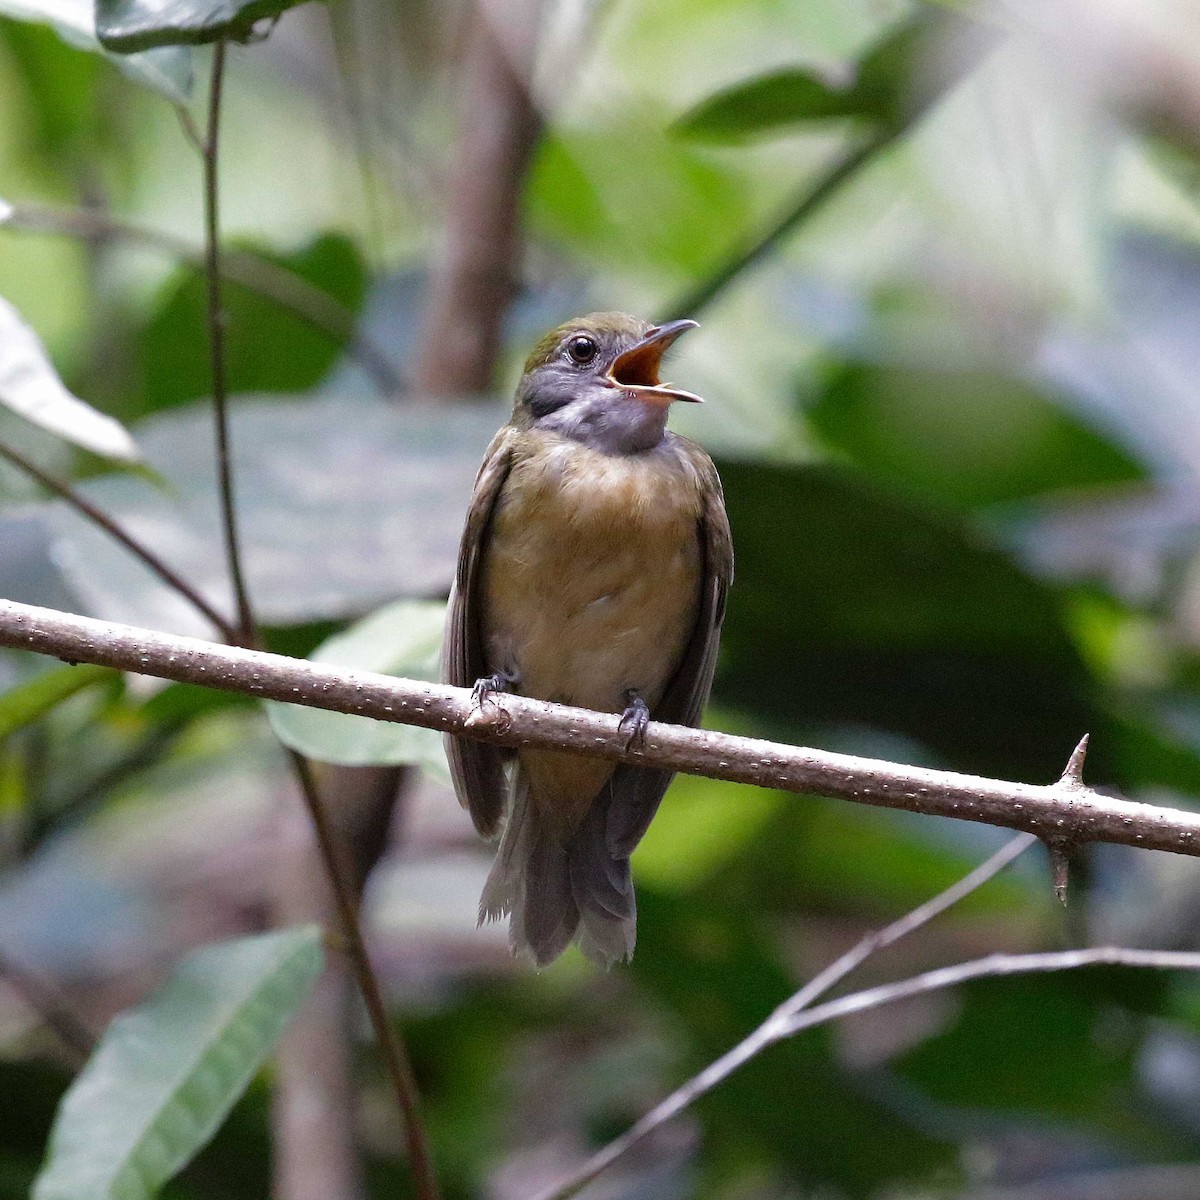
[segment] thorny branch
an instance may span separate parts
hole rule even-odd
[[[641,746],[628,748],[617,717],[513,695],[493,698],[482,709],[472,703],[471,690],[365,672],[348,671],[276,655],[206,642],[0,600],[0,645],[258,697],[429,728],[503,745],[558,749],[769,788],[975,821],[1030,833],[1049,843],[1070,846],[1097,841],[1200,856],[1200,814],[1125,800],[1096,792],[1077,779],[1078,753],[1062,779],[1047,785],[1001,781],[652,722]]]

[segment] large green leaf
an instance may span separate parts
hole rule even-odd
[[[95,16],[91,0],[0,0],[0,14],[21,21],[47,25],[54,29],[65,42],[79,49],[97,52],[103,50],[97,37]],[[158,92],[174,103],[183,103],[190,97],[193,82],[192,51],[181,47],[169,47],[136,54],[106,55],[131,79]]]
[[[139,457],[137,446],[123,426],[111,417],[98,411],[70,393],[62,383],[38,337],[12,305],[0,298],[0,404],[28,421],[93,453],[121,461],[136,461]]]
[[[96,27],[101,43],[113,51],[125,53],[147,50],[154,47],[210,43],[221,40],[248,41],[254,35],[257,22],[276,18],[300,0],[96,0]]]
[[[1104,969],[977,982],[958,990],[959,1012],[949,1026],[904,1056],[897,1066],[904,1079],[938,1103],[942,1116],[953,1129],[956,1105],[958,1129],[978,1131],[986,1113],[994,1120],[1038,1114],[1042,1121],[1088,1120],[1097,1132],[1104,1130],[1120,1139],[1129,1151],[1151,1157],[1180,1152],[1179,1136],[1145,1104],[1135,1066],[1143,1029],[1123,1002],[1129,994],[1142,1010],[1167,1000],[1170,983],[1158,973]]]
[[[1094,716],[1086,671],[1068,634],[1054,589],[1033,579],[965,523],[882,490],[860,476],[841,470],[737,461],[720,464],[738,562],[723,637],[717,696],[787,738],[837,724],[879,729],[913,739],[960,769],[1019,778],[1054,778]]]
[[[464,515],[483,450],[505,415],[489,404],[386,404],[365,398],[236,398],[231,421],[239,510],[251,593],[262,625],[281,626],[357,616],[399,596],[431,596],[448,589]],[[210,406],[205,404],[158,415],[137,428],[149,464],[172,484],[173,496],[156,495],[145,481],[125,472],[89,480],[80,489],[113,516],[137,529],[142,539],[217,603],[227,603],[226,570],[219,541],[211,535],[218,522]],[[57,541],[56,555],[86,611],[105,618],[206,635],[211,631],[162,582],[63,505],[47,509]]]
[[[820,398],[805,413],[825,443],[879,479],[892,481],[957,505],[982,505],[1030,498],[1041,494],[1145,479],[1145,473],[1131,457],[1076,417],[1038,384],[996,371],[898,364],[850,363],[834,371]]]
[[[286,745],[314,759],[353,766],[403,763],[420,765],[441,779],[449,779],[441,739],[435,731],[299,706],[270,703],[266,706],[273,729]],[[375,613],[325,642],[309,657],[314,661],[355,670],[367,670],[427,680],[438,679],[445,605],[439,602],[400,601]]]
[[[195,266],[182,266],[168,279],[144,325],[135,332],[138,370],[134,379],[114,379],[110,406],[129,420],[210,395],[211,369],[205,328],[207,300],[203,273]],[[338,338],[317,328],[283,305],[232,280],[223,285],[227,385],[231,393],[303,393],[317,387],[343,350]],[[262,245],[232,246],[233,253],[245,250],[247,259],[266,259],[321,291],[352,315],[359,310],[366,290],[367,272],[360,250],[345,236],[325,233],[286,254]]]
[[[875,126],[902,127],[924,108],[935,93],[924,76],[926,54],[934,38],[945,32],[947,23],[942,15],[924,11],[901,23],[851,67],[842,85],[802,68],[783,69],[722,90],[687,113],[675,126],[680,133],[711,140],[736,140],[792,128],[803,123],[836,119],[856,119]]]
[[[191,954],[151,999],[116,1019],[62,1101],[50,1140],[47,1159],[33,1190],[33,1200],[148,1200],[206,1144],[244,1091],[306,995],[323,966],[320,927],[308,926],[215,944]]]
[[[64,667],[40,674],[0,696],[0,741],[17,730],[39,719],[63,701],[90,686],[117,678],[120,673],[108,668],[83,664]]]

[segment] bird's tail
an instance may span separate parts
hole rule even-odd
[[[510,915],[510,939],[515,953],[528,952],[539,966],[549,965],[575,939],[586,957],[605,967],[632,956],[636,931],[636,905],[628,855],[611,848],[608,831],[611,790],[607,783],[591,805],[583,824],[569,832],[530,796],[528,783],[518,769],[508,819],[480,903],[480,922]]]

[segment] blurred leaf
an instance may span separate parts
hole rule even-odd
[[[97,39],[95,13],[92,0],[0,0],[0,15],[23,21],[51,26],[65,42],[79,49],[99,52],[102,48]],[[184,103],[189,99],[193,83],[192,50],[180,47],[172,47],[135,54],[106,55],[122,72],[135,81],[158,92],[173,103]]]
[[[837,369],[818,400],[805,410],[812,427],[828,445],[877,478],[907,486],[950,503],[975,506],[1029,498],[1047,492],[1142,480],[1146,473],[1133,459],[1058,405],[1045,391],[1027,381],[979,369],[946,369],[852,363]]]
[[[1149,1157],[1180,1149],[1164,1125],[1157,1125],[1138,1093],[1132,1073],[1141,1033],[1139,1022],[1118,1016],[1111,988],[1128,988],[1130,971],[1106,968],[1080,972],[980,981],[956,990],[962,1008],[950,1027],[903,1056],[896,1068],[904,1078],[941,1104],[962,1106],[964,1121],[977,1130],[981,1107],[997,1117],[1014,1113],[1090,1121]],[[1164,980],[1150,980],[1143,971],[1133,989],[1148,985],[1165,999],[1170,991]]]
[[[64,387],[37,336],[10,304],[0,298],[0,403],[23,418],[79,446],[105,457],[128,462],[138,461],[139,452],[132,438],[120,423],[75,397]]]
[[[875,922],[888,921],[919,905],[957,881],[1010,837],[1006,831],[818,798],[787,796],[743,856],[720,873],[714,885],[725,897],[745,897],[744,903],[795,918],[814,913],[856,916]],[[955,908],[951,921],[989,914],[1002,915],[1010,929],[1036,916],[1038,906],[1050,904],[1050,895],[1040,874],[1031,881],[1010,870]]]
[[[725,461],[720,466],[738,561],[724,632],[717,692],[719,700],[754,716],[762,732],[788,735],[798,721],[809,731],[842,722],[900,733],[947,757],[953,766],[1008,778],[1056,778],[1073,746],[1092,723],[1089,679],[1064,623],[1055,591],[1022,573],[1008,558],[963,524],[872,487],[867,481],[843,470]]]
[[[859,63],[851,66],[843,86],[801,68],[781,70],[726,89],[698,105],[678,121],[677,130],[686,135],[720,141],[737,140],[813,121],[853,118],[877,125],[903,126],[921,106],[919,69],[935,35],[945,30],[945,19],[926,10],[903,22],[866,53]]]
[[[120,53],[144,51],[154,47],[210,43],[222,40],[245,42],[253,39],[257,22],[276,18],[301,0],[96,0],[96,23],[98,36],[105,47]]]
[[[441,780],[450,780],[440,734],[435,731],[294,705],[266,703],[271,726],[286,746],[317,760],[351,766],[409,764],[419,765]],[[366,670],[431,681],[439,677],[442,631],[445,619],[445,605],[439,602],[402,601],[386,607],[323,643],[309,658],[314,662],[356,670]]]
[[[230,280],[223,288],[223,306],[226,317],[226,365],[230,393],[301,393],[316,387],[337,360],[343,349],[337,340],[273,300]],[[112,397],[112,407],[130,419],[210,395],[210,362],[206,335],[206,299],[203,273],[191,267],[180,267],[163,288],[160,301],[141,332],[137,334],[139,377]],[[360,309],[367,289],[366,268],[357,245],[341,235],[324,234],[291,254],[279,254],[262,247],[243,247],[258,257],[266,258],[322,290],[353,314]]]
[[[607,112],[605,124],[553,131],[541,140],[527,190],[531,223],[536,231],[567,244],[575,255],[586,254],[607,273],[615,268],[651,274],[661,289],[663,271],[696,275],[737,244],[739,232],[759,220],[773,199],[731,166],[664,133],[661,121],[643,112]]]
[[[64,700],[84,689],[95,684],[118,678],[120,673],[108,668],[82,664],[52,670],[36,676],[25,683],[0,695],[0,741],[18,729],[38,720]]]
[[[643,841],[639,844],[633,861],[638,878],[665,890],[689,890],[728,862],[744,854],[781,805],[791,801],[781,794],[699,777],[681,775],[672,783],[668,801],[663,804]],[[680,854],[679,847],[686,844],[688,853]]]
[[[245,558],[257,614],[264,625],[284,626],[359,615],[399,596],[424,597],[446,592],[452,577],[463,518],[483,451],[505,414],[489,404],[393,405],[366,398],[295,399],[236,397],[231,424]],[[174,498],[152,491],[145,482],[123,473],[88,480],[80,489],[138,536],[218,605],[230,605],[223,552],[211,532],[219,526],[210,410],[204,405],[159,415],[138,427],[147,462],[172,484]],[[87,611],[110,619],[207,636],[207,625],[156,577],[62,504],[45,508],[57,536],[55,556]]]
[[[704,1151],[709,1170],[785,1165],[788,1179],[813,1191],[856,1196],[875,1195],[879,1183],[915,1178],[936,1165],[947,1167],[953,1162],[953,1148],[926,1135],[916,1125],[882,1107],[839,1066],[826,1029],[817,1029],[769,1048],[706,1097],[693,1110],[704,1123]],[[643,886],[639,891],[639,949],[630,968],[641,986],[676,1015],[688,1035],[680,1074],[700,1069],[745,1036],[796,988],[795,982],[769,948],[752,902],[737,897],[671,896]]]
[[[86,153],[93,153],[102,146],[107,154],[116,149],[112,142],[95,136],[108,114],[97,101],[97,82],[105,68],[100,55],[81,52],[60,39],[51,27],[26,21],[0,20],[0,37],[24,89],[30,119],[24,132],[30,143],[49,158],[72,157],[72,165],[78,171],[79,159],[69,152],[84,153],[83,142],[91,137]],[[45,86],[48,79],[54,79],[55,87]],[[0,205],[0,225],[6,216]]]
[[[62,1101],[49,1144],[47,1160],[32,1192],[35,1200],[148,1200],[208,1142],[271,1050],[322,968],[321,930],[310,926],[210,945],[190,955],[151,999],[116,1019]]]

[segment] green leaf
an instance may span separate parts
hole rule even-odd
[[[946,20],[939,15],[923,12],[899,25],[851,68],[847,81],[841,86],[804,68],[783,69],[728,88],[704,101],[680,119],[675,130],[689,136],[719,141],[740,140],[809,122],[854,118],[876,126],[903,127],[927,105],[934,94],[921,78],[924,55],[934,37],[946,29]]]
[[[126,53],[164,46],[206,44],[222,40],[245,42],[253,39],[257,22],[276,18],[300,0],[96,0],[96,26],[101,43],[110,50]]]
[[[233,399],[231,417],[234,462],[250,586],[262,625],[283,626],[356,617],[394,598],[444,594],[452,579],[463,518],[483,451],[506,414],[493,404],[388,404],[370,398],[238,398]],[[117,520],[135,523],[146,543],[217,604],[227,604],[227,575],[219,541],[210,536],[218,513],[209,405],[205,404],[158,415],[137,428],[148,463],[173,486],[172,503],[131,472],[113,472],[81,483],[80,490]],[[205,636],[211,631],[161,581],[64,504],[42,508],[58,541],[58,555],[78,601],[92,615]],[[147,525],[143,513],[152,498],[157,518]]]
[[[66,43],[78,49],[94,52],[103,52],[96,31],[96,22],[91,0],[0,0],[0,14],[17,20],[51,26]],[[105,55],[129,78],[159,93],[174,103],[185,103],[191,95],[193,79],[192,50],[180,47],[170,47],[137,54]]]
[[[183,265],[169,277],[144,325],[134,333],[138,367],[135,379],[114,379],[110,406],[132,422],[140,416],[209,396],[211,380],[207,341],[201,334],[206,322],[206,287],[202,270]],[[223,287],[227,384],[230,393],[306,393],[317,386],[337,360],[341,349],[338,340],[276,302],[231,280]],[[318,288],[351,313],[357,313],[366,294],[367,270],[360,251],[346,236],[324,233],[295,250],[283,254],[264,245],[232,245],[228,252],[266,259]]]
[[[119,673],[109,668],[84,664],[64,667],[44,673],[0,695],[0,742],[18,729],[35,722],[63,701],[88,687],[117,678]]]
[[[287,746],[314,759],[351,766],[416,764],[445,781],[448,776],[441,738],[435,731],[299,706],[270,703],[266,705],[273,730]],[[367,670],[432,681],[438,678],[445,605],[439,602],[401,601],[384,608],[326,641],[310,657],[312,661],[357,670]]]
[[[1167,998],[1167,983],[1153,973],[1100,967],[1086,971],[974,982],[957,990],[958,1014],[948,1027],[902,1057],[895,1066],[905,1081],[940,1103],[948,1120],[957,1105],[963,1125],[977,1130],[985,1112],[1036,1114],[1043,1120],[1082,1119],[1119,1137],[1127,1147],[1149,1155],[1179,1152],[1174,1137],[1146,1106],[1135,1065],[1141,1038],[1140,1027],[1129,1012],[1116,1019],[1113,1002],[1121,987],[1141,998],[1141,1007],[1153,997]]]
[[[118,1017],[64,1097],[53,1128],[46,1161],[33,1189],[33,1200],[148,1200],[209,1141],[281,1035],[322,968],[321,930],[315,925],[209,945],[187,957],[152,998]]]
[[[116,460],[134,462],[141,457],[131,436],[119,422],[72,395],[62,383],[38,337],[12,305],[0,298],[0,404],[28,421],[93,453]]]
[[[847,470],[724,461],[720,465],[739,570],[723,630],[717,697],[724,704],[755,717],[758,733],[828,739],[829,727],[843,724],[911,738],[955,768],[1008,778],[1053,778],[1094,716],[1086,669],[1066,628],[1057,591],[1027,575],[965,522],[889,493]]]
[[[826,444],[877,478],[889,480],[957,505],[975,506],[1020,500],[1050,493],[1145,479],[1145,473],[1131,457],[1073,415],[1068,407],[1035,383],[996,371],[897,364],[850,363],[836,371],[819,398],[805,413]]]

